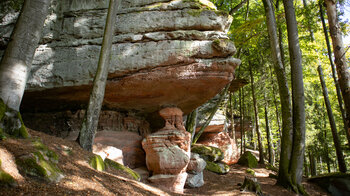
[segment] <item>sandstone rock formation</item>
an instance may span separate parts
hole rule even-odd
[[[236,142],[232,139],[230,137],[228,133],[226,132],[218,132],[220,133],[215,132],[209,133],[211,132],[206,132],[202,134],[200,138],[197,142],[198,144],[202,144],[207,146],[211,146],[219,148],[223,153],[224,155],[224,159],[222,160],[221,161],[229,165],[233,164],[238,162],[239,156],[239,151],[237,147]]]
[[[142,148],[141,144],[142,136],[135,133],[124,131],[99,131],[96,135],[94,141],[95,149],[98,149],[98,146],[105,146],[103,147],[110,146],[122,150],[123,164],[133,169],[134,168],[145,166],[145,153]],[[117,154],[110,154],[107,158],[117,161],[120,157],[117,156]],[[101,154],[103,153],[98,153]]]
[[[112,52],[104,105],[110,109],[119,109],[144,113],[157,112],[162,106],[175,105],[187,113],[202,104],[220,91],[226,84],[232,80],[234,69],[241,62],[231,56],[237,51],[226,35],[233,17],[227,14],[216,10],[212,3],[206,0],[187,1],[183,0],[138,0],[136,1],[120,1]],[[36,52],[26,91],[22,103],[22,112],[59,109],[78,109],[86,104],[97,65],[108,1],[81,0],[54,0],[51,15],[47,18],[41,43]],[[15,19],[8,19],[0,24],[0,30],[3,26],[5,30],[0,32],[0,37],[5,40],[10,33]]]
[[[142,140],[142,145],[146,153],[146,163],[148,170],[152,172],[153,176],[149,178],[150,182],[159,187],[167,189],[174,192],[182,193],[187,176],[186,169],[190,159],[190,149],[191,135],[183,129],[182,111],[177,108],[166,108],[159,111],[160,115],[166,119],[165,127],[158,131],[147,136]]]

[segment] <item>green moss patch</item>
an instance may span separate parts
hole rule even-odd
[[[125,172],[126,173],[132,177],[134,179],[138,181],[140,181],[141,178],[139,174],[135,171],[125,166],[114,161],[107,158],[105,160],[105,164],[108,168],[113,169],[114,169]]]
[[[34,152],[28,155],[24,155],[16,159],[16,163],[18,167],[20,172],[23,174],[50,182],[59,182],[64,176],[61,170],[57,167],[58,159],[58,155],[41,142],[40,138],[33,138],[32,143],[33,147],[36,148]]]
[[[230,169],[228,165],[223,163],[217,163],[209,161],[206,161],[207,164],[205,169],[206,169],[212,172],[219,174],[224,174],[228,173]]]
[[[90,166],[95,169],[99,171],[104,171],[105,169],[105,165],[103,160],[100,155],[94,155],[94,156],[90,158],[89,163]]]
[[[240,158],[238,161],[238,165],[239,164],[243,166],[246,166],[250,168],[254,168],[257,167],[258,163],[257,159],[256,158],[250,151],[246,151]]]
[[[27,138],[30,136],[29,135],[24,124],[20,113],[17,111],[10,108],[0,99],[0,123],[2,128],[3,126],[2,134],[0,133],[0,137],[2,136],[1,135],[6,136],[6,135],[17,138]]]
[[[247,170],[246,168],[246,173],[251,175],[254,176],[255,176],[255,171],[252,169],[248,168]]]
[[[192,149],[191,147],[191,152],[199,154],[201,158],[205,159],[204,160],[213,162],[220,161],[224,159],[224,155],[222,151],[218,148],[210,146],[201,145],[199,144],[195,144],[197,145],[193,145]]]
[[[261,186],[259,182],[258,182],[256,178],[245,177],[243,184],[240,189],[242,190],[240,191],[248,191],[255,192],[256,195],[263,195],[261,188]]]
[[[3,170],[2,171],[1,164],[1,159],[0,161],[0,187],[12,187],[17,186],[17,182],[15,180],[11,175],[7,173]]]

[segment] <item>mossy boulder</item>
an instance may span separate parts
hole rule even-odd
[[[21,114],[17,111],[10,108],[4,103],[2,99],[0,99],[0,124],[2,128],[0,135],[0,139],[6,137],[6,135],[17,138],[27,138],[30,136],[29,135],[25,126],[22,119]]]
[[[224,154],[220,149],[215,147],[202,145],[196,144],[197,145],[193,145],[191,149],[191,152],[199,154],[201,158],[202,158],[207,161],[216,162],[220,161],[224,159]]]
[[[250,168],[254,168],[257,167],[258,163],[257,159],[256,158],[250,151],[246,151],[240,158],[238,161],[238,165],[239,164],[243,166],[246,166]]]
[[[51,150],[41,142],[40,138],[33,138],[32,144],[35,150],[34,152],[28,155],[24,155],[16,159],[16,163],[20,172],[23,174],[50,182],[59,182],[64,176],[61,170],[57,167],[58,160],[58,156],[55,152]]]
[[[106,157],[105,161],[104,161],[106,166],[111,169],[114,169],[125,172],[126,173],[132,177],[134,179],[138,181],[140,181],[141,178],[139,174],[135,171],[119,163],[114,161],[107,158]]]
[[[100,155],[94,155],[94,156],[90,158],[89,162],[90,166],[99,171],[104,171],[105,169],[105,164],[103,160]]]
[[[252,169],[248,168],[247,170],[246,168],[246,173],[251,175],[254,176],[255,176],[255,171]]]
[[[217,163],[209,161],[206,161],[207,165],[206,164],[206,169],[212,172],[219,174],[224,174],[228,173],[230,169],[228,165],[224,163]]]
[[[0,162],[0,187],[12,187],[17,186],[17,183],[13,177],[9,174],[3,170],[2,171],[1,164],[1,159]]]

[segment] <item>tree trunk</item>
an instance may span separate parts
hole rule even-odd
[[[220,97],[216,104],[212,110],[210,115],[204,124],[198,132],[194,137],[192,144],[195,144],[197,142],[201,135],[204,131],[207,126],[208,126],[212,119],[218,109],[220,104],[228,91],[229,87],[230,87],[230,83],[227,85],[226,86],[221,93]]]
[[[327,140],[327,131],[328,130],[324,129],[324,145],[325,151],[326,161],[328,173],[331,173],[330,165],[330,161],[329,152]]]
[[[290,98],[290,94],[287,80],[281,57],[281,51],[280,46],[278,41],[277,32],[276,21],[274,12],[272,4],[270,0],[263,0],[265,11],[268,31],[270,39],[270,45],[272,53],[272,58],[275,72],[279,88],[279,92],[281,104],[282,118],[282,128],[281,149],[278,178],[278,184],[289,188],[292,183],[290,178],[289,169],[292,147],[293,134],[292,111]]]
[[[235,107],[233,106],[233,102],[232,97],[233,99],[233,93],[230,93],[230,108],[231,118],[231,122],[230,126],[231,126],[232,137],[233,141],[235,141],[236,144],[235,126],[234,117],[233,109]]]
[[[290,56],[291,74],[292,87],[293,125],[293,147],[291,160],[290,171],[291,177],[293,184],[297,185],[299,191],[305,193],[301,183],[302,177],[303,166],[303,162],[305,147],[305,115],[304,90],[303,83],[302,62],[301,49],[300,51],[298,32],[297,24],[293,2],[292,0],[283,0],[283,5],[284,5],[288,36],[288,44]]]
[[[198,108],[197,108],[191,112],[187,117],[186,124],[186,129],[190,134],[191,132],[191,140],[192,142],[195,134],[197,119]]]
[[[334,63],[333,63],[331,46],[330,43],[327,29],[324,17],[323,7],[322,5],[322,1],[319,1],[320,16],[322,23],[323,28],[326,42],[328,55],[330,63],[332,70],[332,75],[336,89],[338,102],[339,106],[342,116],[344,127],[345,132],[347,137],[349,147],[350,149],[350,131],[348,131],[349,127],[348,123],[346,121],[346,114],[343,107],[343,103],[342,98],[341,91],[336,74],[336,69]]]
[[[116,21],[116,16],[118,4],[117,0],[110,0],[109,5],[105,28],[104,33],[100,54],[97,71],[93,83],[93,87],[91,92],[89,101],[86,113],[85,112],[84,118],[80,132],[79,139],[80,144],[85,150],[92,151],[93,142],[97,129],[99,117],[104,97],[105,89],[108,73],[109,64],[110,60],[110,53],[112,45],[113,38],[115,25]]]
[[[49,0],[26,0],[23,5],[21,13],[16,23],[16,25],[12,33],[10,41],[0,62],[0,97],[8,108],[10,108],[11,112],[6,112],[5,115],[7,119],[3,126],[4,131],[11,134],[20,128],[26,132],[21,117],[19,113],[19,109],[24,92],[28,76],[31,70],[31,66],[35,51],[38,45],[41,35],[45,19],[46,19],[51,1]],[[14,122],[21,122],[19,123],[8,123],[9,121]]]
[[[259,153],[259,163],[264,164],[264,156],[263,152],[264,152],[261,138],[261,134],[259,129],[258,114],[257,101],[256,101],[254,85],[254,80],[251,63],[249,63],[250,74],[251,82],[252,94],[253,100],[253,104],[255,120],[255,124],[258,141]]]
[[[323,92],[323,94],[327,110],[328,117],[330,124],[334,143],[339,166],[339,171],[345,173],[347,169],[346,170],[346,166],[343,154],[341,148],[341,146],[339,138],[337,131],[336,125],[333,114],[330,102],[328,96],[328,91],[325,83],[323,74],[321,66],[318,66],[318,70],[321,83]]]
[[[240,153],[242,156],[243,152],[243,116],[242,107],[243,109],[242,104],[242,93],[243,89],[242,87],[239,91],[239,95],[240,107],[240,124],[241,140],[241,153]]]
[[[266,98],[266,94],[264,95],[265,101],[265,118],[266,130],[266,134],[268,145],[269,162],[272,165],[274,165],[275,157],[273,142],[273,138],[271,132],[269,124],[268,113],[267,109],[268,104]]]
[[[315,176],[317,175],[316,162],[315,157],[314,159],[313,153],[309,152],[310,167],[311,172],[311,176]]]

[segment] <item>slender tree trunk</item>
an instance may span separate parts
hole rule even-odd
[[[268,145],[269,161],[270,164],[273,165],[274,165],[275,157],[273,142],[273,138],[271,132],[269,124],[268,114],[267,107],[268,109],[268,104],[266,98],[266,94],[264,94],[265,102],[265,118],[266,130],[266,134]]]
[[[309,152],[310,167],[311,171],[311,176],[315,176],[317,175],[317,171],[316,167],[317,167],[316,161],[314,157],[313,153]]]
[[[285,55],[283,41],[283,32],[282,27],[280,23],[281,22],[277,22],[278,36],[278,41],[280,52],[280,56],[281,62],[283,66],[284,69],[285,67]],[[279,8],[279,4],[280,0],[276,0],[276,9],[278,12]],[[270,8],[273,10],[273,7]]]
[[[21,13],[16,23],[16,25],[12,33],[10,41],[0,62],[0,97],[4,103],[10,110],[5,113],[6,123],[4,120],[2,127],[4,131],[12,135],[12,134],[17,132],[17,130],[23,130],[23,134],[15,135],[17,136],[26,137],[26,131],[19,113],[19,109],[24,92],[28,76],[30,72],[33,58],[40,39],[45,19],[46,19],[51,1],[49,0],[26,0],[23,5]]]
[[[305,177],[308,178],[309,176],[309,170],[306,157],[304,155],[304,165]]]
[[[245,100],[244,89],[242,89],[242,138],[243,150],[243,154],[246,150],[246,145],[245,130],[244,128],[245,124],[245,115],[246,117],[245,110],[246,106],[245,104]]]
[[[220,97],[216,104],[212,110],[210,115],[204,124],[198,132],[194,137],[192,144],[195,144],[197,142],[201,135],[204,131],[207,126],[208,126],[212,119],[218,109],[220,104],[227,93],[230,86],[230,82],[223,90],[221,93]]]
[[[290,187],[292,183],[289,172],[289,168],[291,156],[293,136],[293,132],[292,111],[289,88],[284,68],[282,63],[280,46],[278,41],[277,32],[276,21],[274,12],[272,4],[270,0],[263,0],[265,11],[268,31],[270,39],[270,45],[272,53],[272,58],[275,72],[279,88],[279,92],[281,104],[282,118],[282,128],[281,149],[278,178],[278,184],[279,184],[285,187]]]
[[[197,108],[191,112],[187,117],[186,124],[186,129],[190,134],[191,132],[191,140],[192,142],[195,134],[197,118],[198,108]]]
[[[263,152],[264,152],[261,138],[261,134],[259,129],[258,114],[257,101],[256,101],[254,85],[254,79],[253,75],[252,68],[251,64],[249,63],[250,74],[251,82],[252,94],[253,100],[255,120],[256,131],[258,140],[259,154],[259,163],[264,164],[264,156]]]
[[[341,148],[341,146],[334,118],[330,102],[328,96],[328,91],[325,83],[323,74],[321,66],[318,66],[318,70],[321,83],[323,91],[323,94],[327,110],[327,112],[330,124],[334,143],[339,166],[339,171],[344,173],[347,171],[345,162],[343,154]]]
[[[335,66],[333,62],[332,56],[332,52],[330,43],[327,29],[324,17],[324,13],[322,3],[322,1],[319,1],[320,16],[322,23],[323,28],[326,42],[327,46],[327,50],[330,63],[332,70],[332,75],[336,89],[338,102],[339,106],[342,116],[344,127],[345,132],[347,137],[349,147],[350,149],[350,131],[348,131],[349,129],[348,124],[346,121],[346,114],[343,107],[343,103],[342,99],[341,90],[336,74],[336,70]]]
[[[80,132],[79,139],[80,144],[85,150],[92,151],[93,142],[97,129],[99,117],[104,97],[105,89],[108,73],[109,64],[110,60],[110,52],[112,45],[113,38],[116,19],[117,8],[119,2],[115,0],[110,0],[106,22],[103,39],[98,66],[95,77],[93,83],[93,87],[91,92],[87,110],[85,114],[84,118]]]
[[[291,74],[292,87],[293,125],[293,147],[291,160],[290,171],[291,177],[293,184],[297,185],[299,191],[305,193],[301,183],[302,177],[303,166],[303,162],[305,147],[305,115],[304,90],[303,83],[302,62],[301,49],[300,51],[298,32],[297,24],[293,2],[292,0],[283,0],[284,7],[287,26],[288,36],[288,44],[290,56]]]
[[[240,153],[242,156],[243,152],[243,115],[242,108],[243,110],[242,103],[242,93],[243,89],[241,89],[239,90],[239,94],[240,110],[240,124],[241,140],[241,153]]]
[[[329,152],[327,140],[327,131],[328,130],[324,129],[324,145],[325,151],[326,161],[328,173],[329,173],[331,172],[330,167],[330,161]]]
[[[233,93],[230,93],[230,108],[231,118],[231,122],[230,126],[231,126],[232,137],[233,141],[235,141],[236,144],[235,128],[234,116],[233,109],[234,108],[233,103]]]

